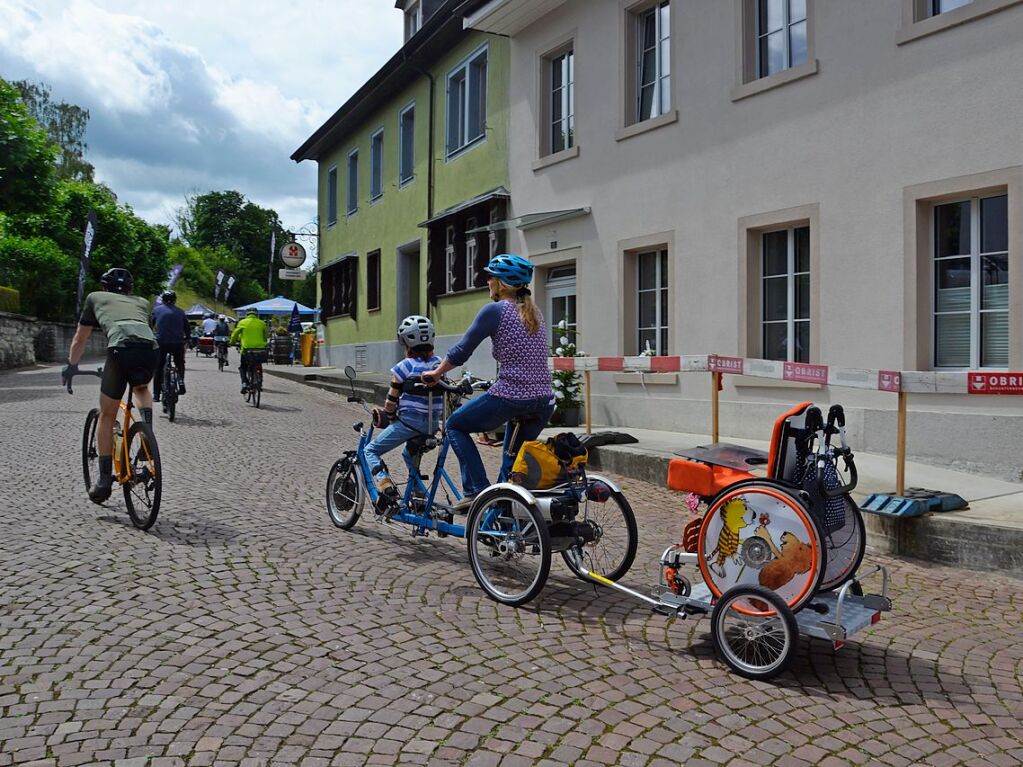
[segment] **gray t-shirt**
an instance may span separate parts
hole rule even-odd
[[[108,348],[121,347],[132,345],[148,345],[158,349],[157,340],[149,325],[149,302],[142,297],[109,292],[95,292],[89,294],[85,300],[79,324],[100,328],[106,333],[108,340]]]

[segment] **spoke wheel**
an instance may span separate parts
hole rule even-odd
[[[263,380],[262,372],[261,368],[257,368],[251,375],[252,383],[252,387],[251,391],[252,397],[252,402],[256,408],[260,408],[261,395]]]
[[[628,572],[636,556],[638,541],[638,532],[634,513],[628,501],[621,492],[613,492],[604,503],[593,500],[586,501],[580,521],[594,525],[599,536],[595,541],[563,551],[562,557],[573,573],[583,579],[580,565],[588,571],[616,581]]]
[[[82,445],[82,460],[84,480],[87,492],[91,486],[94,478],[99,476],[98,452],[96,442],[96,430],[98,422],[99,410],[94,408],[87,415],[83,432]]]
[[[527,505],[517,493],[505,490],[497,490],[478,499],[467,521],[467,540],[471,569],[480,586],[491,599],[510,606],[520,606],[532,600],[543,588],[549,574],[551,562],[551,546],[546,523],[535,504]]]
[[[711,615],[711,630],[714,643],[726,664],[739,675],[751,679],[764,680],[772,678],[783,672],[792,661],[798,644],[798,631],[795,618],[788,606],[775,592],[757,585],[739,585],[728,590],[717,600]]]
[[[346,456],[334,464],[328,476],[326,488],[326,502],[328,515],[335,526],[345,530],[351,529],[360,517],[365,501],[361,470],[354,458]]]
[[[162,470],[157,442],[152,428],[147,423],[137,422],[131,426],[128,438],[128,466],[129,478],[122,486],[126,506],[133,525],[138,529],[147,530],[155,523],[159,509],[162,492]]]
[[[842,527],[824,536],[823,541],[827,554],[827,565],[819,590],[826,591],[837,589],[854,576],[863,559],[866,543],[865,529],[861,512],[851,497],[847,494],[842,496],[845,506],[845,521]]]

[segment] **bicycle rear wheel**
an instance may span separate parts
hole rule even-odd
[[[128,439],[128,466],[129,478],[122,486],[126,506],[133,525],[138,529],[147,530],[155,523],[159,510],[162,493],[162,471],[159,451],[155,435],[151,427],[147,423],[137,422],[130,429]]]
[[[638,541],[638,531],[634,513],[628,501],[621,492],[612,492],[606,496],[591,492],[591,499],[586,502],[584,519],[576,521],[591,526],[596,533],[596,539],[592,542],[563,551],[561,556],[574,574],[582,578],[580,566],[616,582],[628,572],[636,556]],[[603,501],[594,499],[604,497]]]
[[[94,407],[87,415],[83,432],[82,445],[82,459],[84,480],[87,492],[92,485],[93,479],[98,476],[98,452],[96,444],[96,430],[98,422],[99,410]]]
[[[497,490],[477,500],[476,505],[467,522],[467,540],[471,569],[480,586],[491,599],[510,606],[520,606],[530,601],[540,593],[548,578],[551,562],[551,546],[546,522],[536,505],[527,505],[516,492],[505,490]]]
[[[253,398],[253,403],[256,408],[260,408],[261,395],[263,384],[263,377],[261,368],[257,368],[253,374],[254,387]]]

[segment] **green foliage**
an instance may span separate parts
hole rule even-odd
[[[555,408],[556,412],[560,413],[580,407],[581,382],[579,374],[573,371],[554,371],[552,375],[552,384],[556,403]],[[552,345],[552,356],[559,357],[571,357],[582,356],[578,351],[574,339],[578,334],[575,330],[568,328],[566,323],[562,321],[553,329],[560,334],[559,343]]]
[[[0,286],[0,311],[12,313],[20,313],[20,292],[12,288]]]
[[[0,239],[0,282],[14,287],[20,294],[21,309],[24,313],[44,319],[55,320],[67,319],[73,314],[76,292],[78,264],[75,259],[65,254],[53,240],[44,237],[26,238],[7,236]]]
[[[56,177],[55,168],[56,148],[51,145],[46,133],[29,114],[16,89],[0,78],[0,211],[13,214],[42,210],[47,206],[52,196]]]
[[[77,105],[52,101],[50,87],[42,83],[37,84],[26,81],[17,81],[12,84],[18,91],[28,111],[45,130],[58,151],[56,169],[58,179],[92,182],[95,168],[83,158],[88,148],[83,138],[89,119],[89,111]]]

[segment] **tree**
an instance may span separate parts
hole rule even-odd
[[[58,147],[57,176],[61,179],[84,181],[93,181],[94,167],[84,159],[88,146],[83,139],[90,115],[88,110],[76,105],[64,102],[57,102],[52,99],[50,86],[43,83],[38,84],[25,81],[17,81],[12,84],[19,91],[28,111],[46,131],[50,140]]]
[[[0,78],[0,211],[12,214],[34,212],[44,209],[52,199],[56,178],[55,168],[56,150],[50,143],[45,132],[28,113],[15,88]]]
[[[74,310],[78,269],[78,261],[64,253],[53,240],[44,237],[26,238],[8,236],[0,238],[0,283],[17,289],[20,293],[21,311],[26,314],[49,320],[67,319]]]

